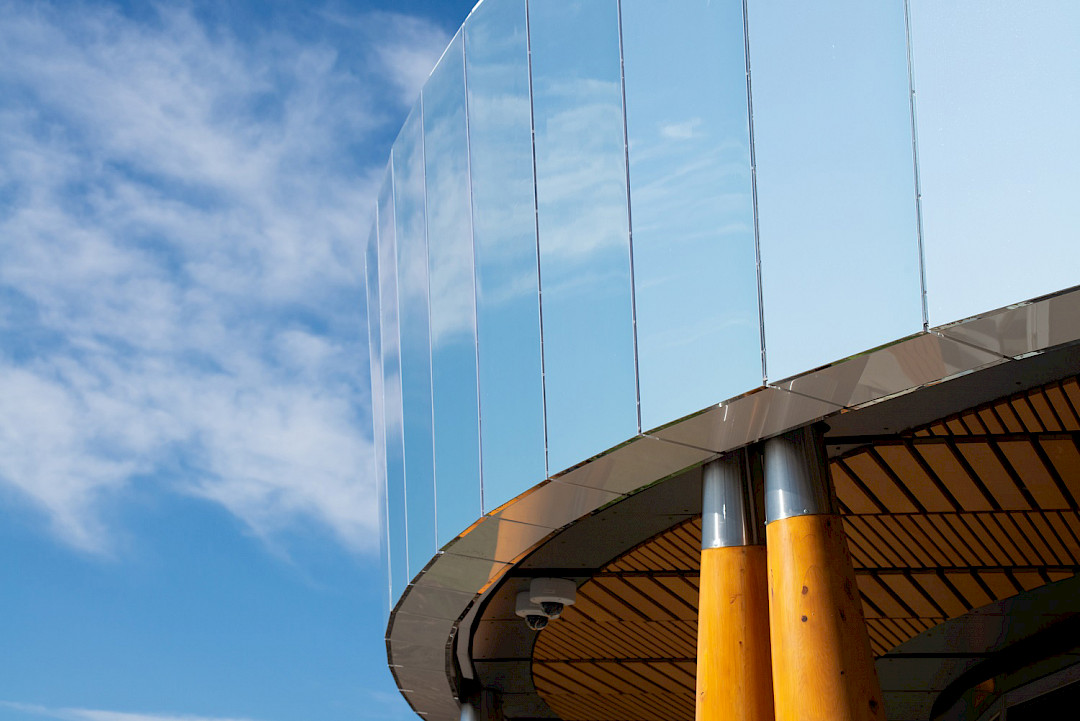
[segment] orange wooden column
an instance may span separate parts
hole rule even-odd
[[[769,598],[774,694],[777,721],[885,721],[880,689],[842,523],[836,512],[820,430],[806,427],[764,442],[764,465]]]
[[[740,451],[706,465],[703,469],[703,495],[701,576],[699,589],[696,721],[773,721],[773,716],[766,564],[766,556],[750,491],[745,453]]]

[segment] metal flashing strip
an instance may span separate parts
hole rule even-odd
[[[792,430],[826,417],[863,408],[990,367],[997,368],[1080,341],[1080,326],[1074,309],[1080,307],[1080,288],[991,312],[924,333],[753,391],[647,434],[638,435],[615,448],[541,482],[532,489],[487,514],[449,544],[411,581],[390,616],[386,639],[395,679],[413,708],[425,718],[455,721],[459,715],[458,648],[470,648],[471,632],[460,621],[528,556],[566,527],[653,484],[744,445]],[[441,659],[448,685],[435,690],[430,683],[432,669]]]

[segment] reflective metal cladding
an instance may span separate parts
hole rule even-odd
[[[471,13],[432,73],[394,145],[365,258],[377,475],[391,606],[409,584],[446,585],[454,563],[473,564],[485,583],[514,555],[499,539],[539,536],[570,521],[582,495],[609,500],[656,480],[661,467],[694,462],[811,419],[1045,348],[1057,337],[1040,327],[1070,319],[1071,297],[1027,307],[1015,304],[1080,284],[1077,135],[1080,10],[1064,0],[1029,7],[999,2],[723,0],[659,3],[642,0],[485,0]],[[514,534],[494,534],[472,524],[489,515]],[[956,321],[1008,306],[974,324]]]

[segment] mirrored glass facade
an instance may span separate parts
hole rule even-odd
[[[1002,2],[934,4],[924,0],[809,4],[786,0],[687,0],[675,4],[637,0],[485,0],[471,13],[430,76],[394,147],[366,260],[377,470],[392,601],[440,549],[484,547],[455,540],[484,514],[498,514],[508,501],[564,472],[641,434],[669,435],[665,426],[706,409],[726,418],[730,400],[761,388],[811,402],[820,392],[792,377],[960,318],[1080,284],[1080,255],[1072,250],[1080,221],[1075,202],[1080,142],[1070,129],[1080,107],[1077,43],[1080,13],[1064,0],[1026,8]],[[916,360],[896,355],[902,376],[920,376]]]
[[[476,288],[480,407],[482,418],[482,465],[485,506],[490,510],[546,476],[544,409],[539,286],[531,135],[532,129],[525,3],[488,2],[478,7],[465,26],[466,74],[467,79]]]
[[[692,2],[668,4],[639,0],[622,0],[622,16],[633,237],[642,428],[648,430],[702,409],[701,398],[726,399],[760,384],[762,377],[743,26],[741,3]]]
[[[468,137],[465,92],[463,41],[460,32],[442,57],[423,93],[427,189],[433,402],[435,435],[436,503],[440,510],[439,547],[477,519],[480,506],[480,439],[477,380],[477,349],[473,241],[470,200]]]
[[[429,340],[428,261],[426,236],[424,142],[422,131],[422,107],[418,102],[405,123],[394,147],[393,170],[397,273],[404,459],[407,477],[406,500],[408,547],[408,565],[410,570],[422,568],[436,550],[435,527],[436,517],[432,422],[432,389],[431,348]]]
[[[1080,109],[1080,4],[1066,0],[1048,0],[1037,3],[911,0],[911,15],[929,314],[934,326],[1080,284],[1080,254],[1077,249],[1080,137],[1074,130]]]

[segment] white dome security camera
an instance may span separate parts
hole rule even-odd
[[[539,605],[546,616],[551,619],[559,618],[565,606],[574,604],[576,597],[576,584],[572,580],[553,578],[536,578],[530,583],[529,597],[532,602]]]
[[[517,616],[524,618],[528,626],[532,630],[537,631],[541,630],[547,625],[548,617],[540,605],[530,601],[530,591],[522,591],[517,594],[515,612]]]

